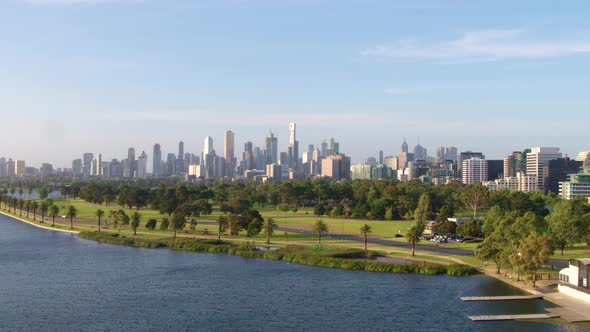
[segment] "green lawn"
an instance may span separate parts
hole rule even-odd
[[[578,258],[576,259],[583,258],[590,258],[590,247],[585,243],[581,243],[575,245],[571,247],[566,247],[564,251],[564,255],[561,255],[561,251],[558,249],[555,250],[554,255],[550,256],[553,258],[565,259]]]

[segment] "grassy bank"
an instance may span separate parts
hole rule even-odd
[[[166,248],[191,252],[214,253],[220,253],[252,258],[260,258],[283,261],[305,265],[348,270],[359,270],[372,272],[395,273],[413,273],[429,275],[440,275],[445,274],[455,276],[465,276],[479,273],[473,268],[465,265],[455,264],[448,265],[424,264],[401,264],[381,262],[377,262],[371,259],[379,255],[375,252],[352,249],[337,249],[319,246],[312,247],[291,245],[271,251],[257,250],[251,241],[238,244],[220,240],[204,239],[171,238],[157,239],[138,238],[128,237],[113,233],[82,232],[78,235],[83,238],[109,244],[148,248]]]

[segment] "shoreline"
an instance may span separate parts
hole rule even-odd
[[[0,211],[0,215],[1,214],[5,216],[16,220],[33,226],[39,228],[47,230],[66,233],[73,234],[78,234],[81,232],[72,230],[67,230],[56,228],[50,226],[46,226],[40,225],[38,224],[8,213],[3,211]]]
[[[495,272],[491,272],[482,267],[478,267],[462,262],[460,264],[472,267],[485,276],[493,278],[508,285],[516,288],[525,293],[535,295],[542,295],[544,300],[563,308],[572,308],[571,302],[574,298],[570,299],[565,295],[558,292],[554,293],[543,293],[518,282],[508,280],[500,275],[496,274]],[[13,219],[41,229],[60,232],[80,236],[81,231],[68,230],[53,228],[49,226],[43,226],[3,211],[0,211],[0,214]],[[409,262],[409,264],[418,265],[418,262]],[[179,250],[174,248],[167,248],[171,250]],[[93,239],[88,239],[91,240],[101,242],[101,241]],[[322,267],[322,266],[311,264],[313,266],[317,266]],[[109,243],[113,245],[118,245],[114,243]],[[457,263],[457,260],[452,259]],[[310,265],[310,264],[302,264],[305,265]],[[371,270],[366,272],[372,272]]]

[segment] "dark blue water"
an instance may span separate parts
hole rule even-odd
[[[582,329],[571,326],[529,322],[471,322],[466,316],[470,314],[533,313],[550,304],[542,301],[529,301],[501,303],[462,303],[458,296],[471,295],[501,295],[514,294],[519,292],[491,278],[405,275],[342,271],[296,265],[273,261],[246,259],[224,255],[181,253],[168,250],[140,249],[99,244],[66,234],[43,230],[0,216],[0,331],[185,331],[189,330],[250,331],[460,331],[472,330],[493,331],[574,331]]]

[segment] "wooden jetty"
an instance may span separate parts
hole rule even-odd
[[[514,315],[490,315],[472,316],[468,316],[469,319],[473,321],[494,321],[515,320],[521,320],[542,319],[546,319],[557,318],[560,316],[557,314],[518,314]]]
[[[517,295],[513,296],[484,296],[462,297],[459,298],[463,301],[496,301],[519,300],[524,300],[543,299],[543,295]]]

